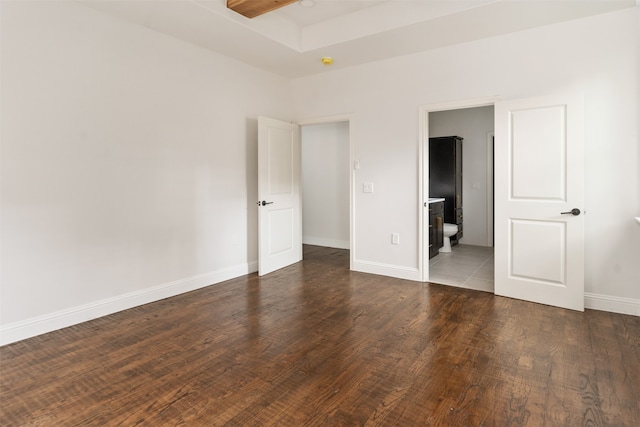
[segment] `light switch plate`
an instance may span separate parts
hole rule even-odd
[[[373,183],[367,182],[365,183],[363,183],[363,192],[366,193],[373,193],[374,191],[373,187]]]

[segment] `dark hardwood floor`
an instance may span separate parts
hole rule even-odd
[[[253,274],[2,347],[0,351],[0,426],[271,426],[419,426],[640,426],[640,318],[597,311],[574,312],[452,287],[412,282],[348,271],[348,251],[305,246],[305,261],[260,278]]]

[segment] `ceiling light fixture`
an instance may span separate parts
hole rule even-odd
[[[306,8],[310,8],[315,6],[315,0],[299,0],[298,2],[299,6]]]
[[[322,56],[321,61],[324,65],[331,65],[333,63],[333,59],[330,57],[323,57]]]

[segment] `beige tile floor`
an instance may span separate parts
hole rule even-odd
[[[448,253],[440,253],[429,261],[429,281],[435,283],[480,290],[490,292],[494,292],[494,251],[492,247],[485,247],[459,244],[452,247],[452,252]]]

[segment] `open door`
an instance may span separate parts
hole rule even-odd
[[[584,140],[583,98],[578,95],[559,95],[554,96],[515,100],[495,103],[495,114],[495,294],[555,306],[584,311],[584,303]]]
[[[298,125],[264,117],[258,117],[258,202],[259,216],[259,275],[264,275],[302,260],[302,232],[300,182],[300,131]]]

